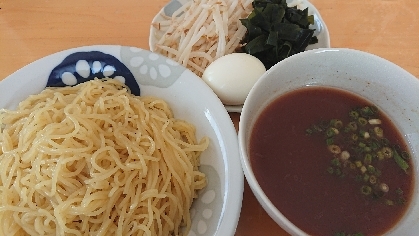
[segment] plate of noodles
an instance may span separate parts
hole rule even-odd
[[[236,131],[228,114],[220,100],[202,80],[188,69],[165,57],[140,48],[112,45],[97,45],[70,49],[53,54],[38,60],[22,68],[0,82],[0,235],[170,235],[234,235],[240,213],[243,189],[243,176],[240,163]]]
[[[150,27],[149,46],[151,51],[155,52],[168,57],[188,68],[200,77],[201,77],[206,67],[215,60],[224,55],[235,52],[246,32],[246,28],[240,23],[240,19],[247,18],[253,9],[252,0],[172,0],[160,10],[153,19]],[[328,29],[319,12],[313,4],[306,0],[285,0],[290,7],[296,6],[300,10],[308,8],[308,14],[314,16],[314,24],[309,27],[315,30],[313,36],[317,36],[318,42],[310,45],[305,49],[330,48],[330,39]],[[233,112],[241,112],[242,105],[225,105],[227,110]]]

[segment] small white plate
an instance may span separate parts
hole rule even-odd
[[[314,34],[318,39],[318,43],[310,45],[305,49],[307,50],[321,48],[330,48],[330,40],[329,33],[328,29],[319,12],[312,3],[306,0],[287,0],[288,6],[296,6],[300,9],[308,8],[309,15],[314,15],[315,24],[310,27],[316,30]],[[151,51],[155,51],[155,44],[164,32],[152,26],[156,22],[163,21],[164,19],[163,15],[170,16],[178,9],[191,0],[172,0],[161,9],[153,19],[151,27],[150,26],[149,46]],[[243,105],[225,105],[225,108],[230,112],[241,112]]]
[[[0,82],[0,108],[14,109],[18,103],[32,94],[36,94],[43,90],[47,85],[60,86],[73,85],[93,78],[106,76],[111,78],[123,80],[131,89],[133,93],[157,96],[167,101],[173,111],[176,118],[183,119],[195,125],[198,139],[208,135],[211,141],[208,148],[202,153],[200,170],[207,175],[207,187],[199,193],[199,197],[195,200],[191,210],[192,216],[192,227],[189,235],[233,235],[239,218],[243,191],[243,174],[240,163],[236,130],[222,103],[207,85],[196,75],[177,63],[160,55],[139,48],[119,46],[103,46],[88,46],[66,50],[47,56],[28,65],[17,71]]]

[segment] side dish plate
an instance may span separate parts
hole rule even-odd
[[[319,12],[313,4],[306,0],[287,0],[288,6],[296,6],[300,9],[308,8],[309,15],[314,15],[315,23],[312,27],[315,31],[314,35],[318,37],[318,43],[308,46],[306,50],[321,48],[330,48],[330,40],[329,33],[328,29]],[[171,0],[168,4],[161,9],[153,19],[150,27],[149,46],[151,51],[155,51],[155,46],[156,42],[160,39],[164,32],[152,26],[155,23],[163,20],[166,18],[163,16],[172,16],[173,13],[190,0]],[[241,105],[234,106],[226,105],[226,109],[230,112],[241,112],[243,106]]]

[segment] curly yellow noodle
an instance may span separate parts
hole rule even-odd
[[[199,156],[207,147],[210,141],[206,137],[198,142],[195,135],[195,127],[190,123],[174,118],[169,106],[165,101],[154,97],[141,97],[132,95],[125,85],[115,80],[100,80],[96,79],[71,87],[49,88],[21,102],[15,111],[0,109],[0,235],[184,235],[189,232],[191,225],[190,207],[199,190],[206,186],[205,174],[199,171]]]

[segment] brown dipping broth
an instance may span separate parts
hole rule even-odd
[[[394,161],[387,161],[385,165],[380,167],[381,173],[380,177],[389,187],[388,197],[393,197],[396,187],[401,189],[407,202],[402,205],[389,206],[380,201],[366,197],[360,191],[360,183],[350,178],[333,176],[326,171],[332,158],[324,139],[311,137],[305,133],[307,128],[322,120],[340,119],[345,123],[349,122],[348,113],[354,108],[372,104],[356,95],[342,90],[314,86],[289,92],[270,103],[262,112],[258,118],[252,130],[249,151],[252,168],[258,182],[268,198],[285,217],[302,230],[311,235],[334,235],[340,232],[374,235],[383,234],[392,228],[401,218],[408,208],[413,192],[413,173],[406,174]],[[402,137],[390,119],[381,113],[380,117],[385,137],[393,144],[397,144],[409,151]]]

